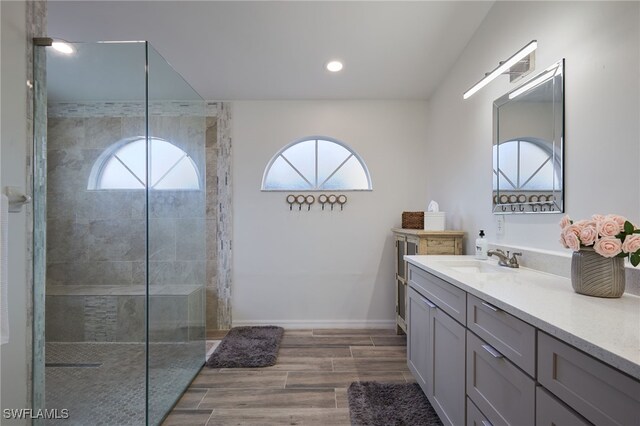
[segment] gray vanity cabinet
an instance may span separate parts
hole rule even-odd
[[[526,426],[533,426],[535,417],[535,382],[493,347],[480,339],[468,330],[467,335],[467,394],[489,420],[493,426],[503,425]]]
[[[592,424],[590,423],[574,412],[539,385],[536,389],[536,426],[588,426]]]
[[[547,389],[594,424],[618,425],[622,426],[633,425],[640,425],[640,382],[628,376],[558,340],[542,332],[538,332],[538,381]]]
[[[408,366],[442,421],[445,425],[490,426],[550,426],[617,425],[621,426],[640,425],[640,381],[546,333],[488,301],[410,263],[408,271],[409,293],[408,316]]]
[[[432,326],[433,343],[429,355],[432,361],[433,373],[428,395],[432,397],[431,402],[444,424],[461,425],[465,423],[465,406],[464,402],[465,388],[465,374],[464,370],[465,358],[465,328],[437,307],[433,309]]]
[[[409,320],[407,345],[408,357],[408,367],[427,396],[442,421],[446,425],[460,425],[465,423],[465,374],[464,370],[465,356],[465,328],[448,315],[434,303],[410,287],[409,291],[408,316]]]
[[[519,367],[532,377],[535,377],[535,357],[536,331],[534,327],[500,309],[495,306],[468,293],[467,298],[467,327]]]
[[[490,422],[484,416],[480,411],[473,403],[468,397],[466,400],[467,417],[466,426],[492,426]]]
[[[426,395],[428,391],[428,385],[432,380],[432,369],[429,368],[429,357],[431,338],[429,331],[432,329],[432,320],[430,302],[410,287],[408,297],[408,307],[407,324],[412,324],[413,326],[409,328],[407,338],[407,355],[408,367]]]

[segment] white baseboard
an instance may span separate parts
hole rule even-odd
[[[271,325],[279,326],[288,329],[318,329],[322,328],[347,329],[394,329],[396,325],[395,320],[241,320],[239,321],[233,321],[232,326],[248,326]]]

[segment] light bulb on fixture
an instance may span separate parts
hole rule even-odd
[[[541,74],[509,94],[509,99],[513,99],[518,96],[545,82],[556,73],[556,69],[544,72]]]
[[[516,64],[534,52],[537,47],[537,41],[533,40],[528,44],[505,61],[500,64],[499,66],[489,73],[482,79],[463,94],[463,99],[467,99],[478,91],[484,87],[494,79],[507,71]]]
[[[332,60],[326,64],[326,69],[331,72],[338,72],[342,70],[343,66],[342,62],[336,60]]]
[[[69,43],[62,41],[55,41],[51,44],[52,48],[61,53],[68,55],[73,54],[75,50],[73,48]]]

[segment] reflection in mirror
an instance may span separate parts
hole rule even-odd
[[[495,214],[532,213],[560,213],[564,211],[563,194],[563,150],[564,128],[564,83],[563,78],[564,60],[561,60],[494,102],[493,181],[493,210]]]

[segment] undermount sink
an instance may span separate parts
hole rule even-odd
[[[514,273],[515,271],[513,268],[503,267],[480,260],[461,260],[459,261],[442,261],[441,264],[457,272],[473,274],[484,273]]]

